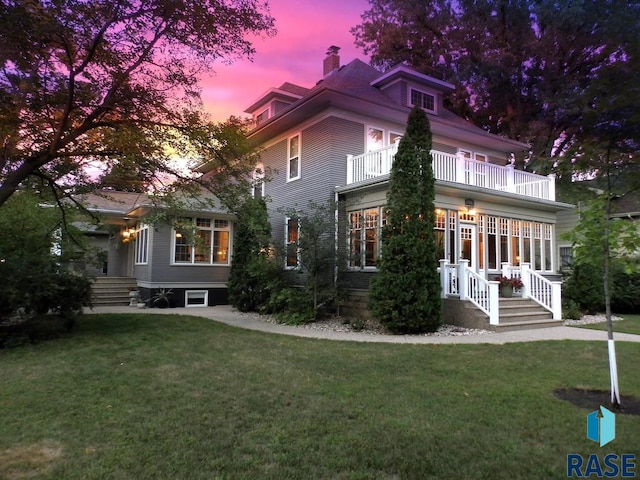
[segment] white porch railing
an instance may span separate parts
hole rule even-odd
[[[516,170],[513,165],[502,166],[466,158],[463,153],[453,154],[432,150],[434,177],[439,180],[502,191],[524,196],[551,200],[555,200],[555,175],[550,175],[546,177],[524,171]],[[347,184],[352,184],[384,175],[389,174],[398,145],[396,144],[357,156],[347,155]]]
[[[451,264],[446,260],[440,260],[440,270],[442,290],[442,298],[451,297],[458,297],[462,300],[469,300],[488,316],[491,325],[499,325],[499,282],[488,280],[468,267],[469,260],[461,259],[458,264]],[[521,298],[530,298],[552,313],[553,320],[562,320],[561,303],[561,282],[550,281],[531,269],[527,263],[519,267],[503,263],[501,276],[519,278],[524,285],[520,290]]]
[[[523,298],[530,298],[552,313],[553,320],[562,320],[561,297],[561,282],[555,281],[551,281],[531,269],[528,263],[524,263],[521,267],[512,266],[507,263],[502,263],[502,275],[508,277],[513,277],[520,278],[524,285],[521,290]]]
[[[462,300],[466,300],[470,301],[483,312],[489,316],[489,321],[491,325],[499,325],[499,300],[498,296],[499,288],[499,282],[495,281],[489,281],[468,267],[469,260],[461,259],[459,264],[449,264],[447,260],[440,260],[441,283],[443,287],[442,294],[443,298],[447,296],[457,296]]]

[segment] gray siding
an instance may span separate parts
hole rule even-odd
[[[284,244],[285,227],[283,210],[294,208],[298,210],[306,210],[309,200],[322,205],[334,199],[334,187],[346,184],[346,155],[364,151],[364,125],[344,119],[329,117],[301,131],[300,163],[301,172],[300,179],[287,182],[287,138],[282,140],[264,150],[261,155],[261,162],[267,167],[275,170],[270,181],[265,185],[265,193],[271,200],[268,204],[274,242],[277,248],[281,248]]]
[[[153,237],[153,241],[150,246],[150,254],[154,260],[150,264],[150,273],[144,280],[157,284],[162,282],[169,288],[172,284],[181,283],[198,283],[202,284],[221,283],[226,283],[228,279],[230,267],[226,266],[198,265],[172,265],[171,262],[173,253],[172,246],[172,228],[167,225],[156,225]]]

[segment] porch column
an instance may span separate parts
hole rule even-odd
[[[506,173],[506,178],[507,182],[505,191],[513,193],[515,193],[515,177],[514,173],[515,169],[515,166],[512,162],[505,167],[507,168]]]
[[[456,168],[455,172],[456,176],[456,183],[466,184],[465,178],[466,174],[466,167],[465,162],[466,164],[464,153],[458,152],[456,156]]]
[[[467,292],[468,276],[467,272],[469,261],[468,259],[460,259],[458,269],[458,283],[459,281],[458,290],[459,290],[460,300],[467,300]]]
[[[449,288],[450,283],[448,267],[447,268],[449,261],[446,259],[439,260],[440,270],[441,294],[441,298],[446,298],[447,294],[450,293],[450,286]]]
[[[489,321],[491,325],[499,325],[499,281],[488,281],[489,291],[489,306],[490,310]]]
[[[346,184],[348,185],[353,183],[353,155],[348,154],[347,157],[347,179]]]
[[[511,266],[509,262],[502,262],[501,265],[501,276],[506,277],[510,277],[511,275]]]
[[[556,185],[555,181],[556,179],[556,175],[552,173],[547,176],[549,183],[549,200],[555,201],[556,196],[555,193],[555,189]]]
[[[530,298],[531,281],[530,270],[530,263],[522,263],[521,268],[521,280],[523,284],[521,291],[522,298]]]

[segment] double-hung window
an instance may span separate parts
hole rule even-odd
[[[286,254],[285,264],[286,268],[296,268],[299,264],[299,242],[298,244],[300,229],[299,220],[296,218],[291,218],[287,217],[285,220],[285,256]]]
[[[252,179],[252,188],[251,192],[253,197],[258,199],[264,197],[265,193],[265,184],[264,177],[265,175],[264,166],[262,163],[258,163],[255,168],[253,172]]]
[[[295,180],[300,178],[301,171],[300,150],[300,141],[301,137],[300,134],[296,134],[288,139],[287,160],[287,181]]]
[[[367,209],[349,212],[349,266],[355,268],[372,267],[376,267],[379,259],[381,246],[381,230],[385,222],[384,214],[384,208],[376,207],[371,209]]]
[[[230,257],[230,224],[229,220],[204,218],[199,217],[194,219],[179,219],[174,230],[174,251],[173,264],[212,265],[228,265]]]
[[[432,94],[412,88],[410,90],[410,106],[417,106],[427,111],[431,112],[435,112],[435,96]]]

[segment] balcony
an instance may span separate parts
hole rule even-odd
[[[452,154],[432,150],[434,176],[436,180],[461,184],[514,194],[527,197],[555,201],[555,175],[543,176],[515,169],[513,165],[502,166],[470,159],[465,157],[462,153]],[[353,184],[376,178],[390,173],[392,163],[397,150],[397,144],[357,156],[347,155],[347,185]]]

